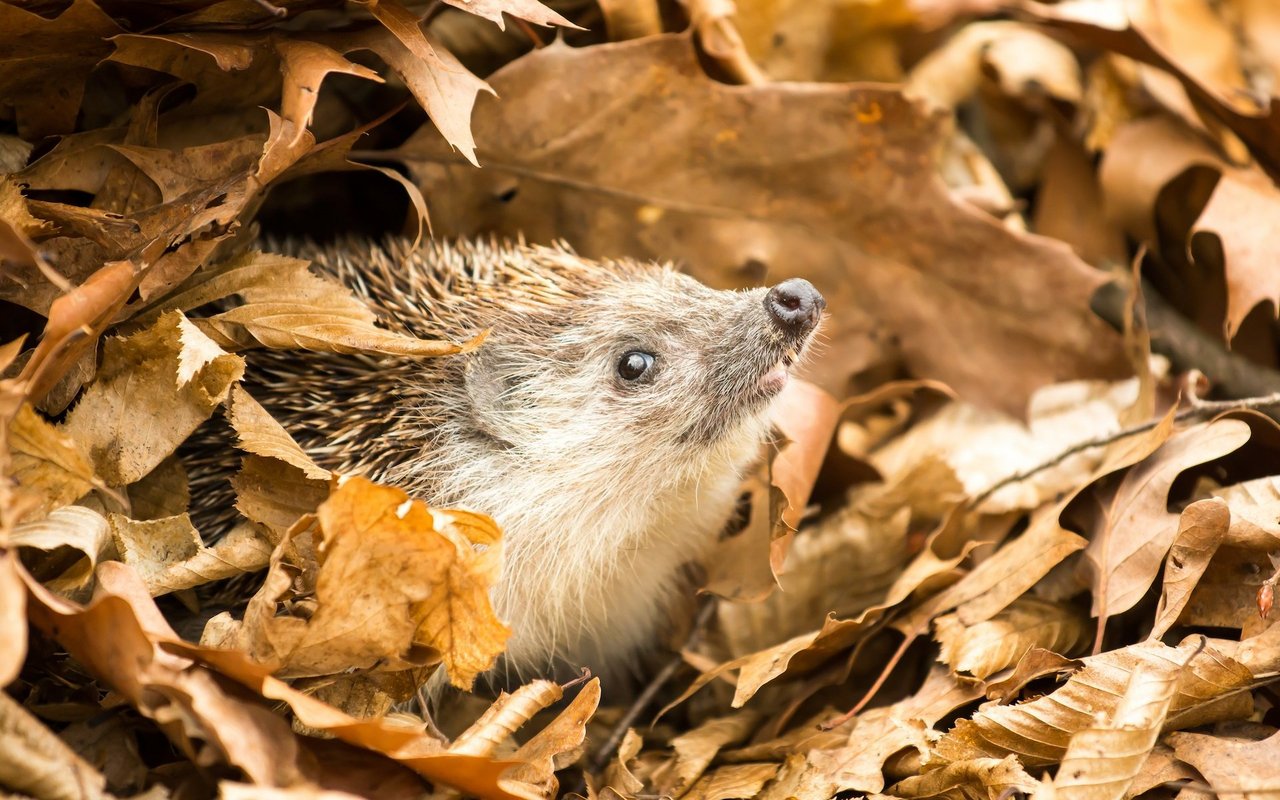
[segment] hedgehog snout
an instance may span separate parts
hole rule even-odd
[[[801,278],[793,278],[782,282],[771,288],[765,296],[763,303],[765,309],[775,326],[789,338],[798,339],[804,338],[818,325],[823,311],[826,307],[826,300],[811,283]]]

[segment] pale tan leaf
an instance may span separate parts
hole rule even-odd
[[[77,800],[96,800],[107,797],[104,776],[87,763],[33,715],[5,692],[0,692],[0,786],[36,798],[65,798]]]
[[[987,697],[1006,705],[1018,695],[1027,684],[1036,679],[1056,674],[1065,675],[1076,671],[1083,667],[1083,662],[1076,659],[1070,659],[1056,653],[1038,648],[1033,648],[1024,654],[1007,676],[997,681],[988,681],[986,689]]]
[[[1053,97],[1069,102],[1078,102],[1082,93],[1079,64],[1070,49],[1025,23],[1000,21],[968,25],[912,68],[903,90],[911,96],[920,97],[941,108],[953,108],[973,94],[994,74],[1004,92],[1016,98],[1025,94],[1028,86],[1036,85]]]
[[[504,13],[540,25],[550,26],[555,25],[571,28],[579,28],[558,13],[537,0],[446,0],[449,4],[468,12],[492,21],[501,29],[505,29]]]
[[[733,670],[739,671],[732,707],[739,708],[752,698],[761,687],[785,674],[796,674],[813,668],[852,644],[869,632],[885,612],[908,599],[914,592],[935,581],[944,580],[978,543],[969,539],[962,514],[956,513],[931,534],[923,549],[898,575],[879,602],[854,617],[843,619],[828,616],[819,630],[795,636],[774,646],[727,661],[703,673],[679,698],[668,705],[667,710],[683,701],[715,678]]]
[[[302,470],[271,458],[252,455],[243,458],[241,470],[230,480],[236,494],[236,509],[248,519],[264,526],[279,538],[304,515],[313,513],[329,495],[330,488],[328,482],[308,478]]]
[[[56,509],[43,519],[24,523],[16,526],[10,540],[11,545],[47,551],[65,547],[78,551],[84,555],[55,576],[43,576],[47,580],[56,579],[49,587],[59,592],[82,588],[90,580],[98,562],[114,554],[108,522],[99,512],[86,507],[73,505]]]
[[[46,421],[28,404],[23,403],[9,428],[9,442],[12,452],[12,469],[19,486],[37,500],[36,514],[46,513],[72,502],[86,493],[94,484],[95,479],[93,467],[88,456],[73,438]]]
[[[333,476],[331,472],[318,466],[302,449],[283,427],[239,384],[232,388],[228,412],[228,420],[237,433],[237,447],[261,457],[275,459],[300,470],[308,479],[326,481]]]
[[[1012,706],[987,705],[969,719],[961,721],[937,743],[936,754],[947,762],[983,757],[1002,758],[1010,754],[1017,755],[1025,766],[1032,769],[1061,762],[1073,734],[1096,725],[1095,714],[1117,708],[1135,670],[1147,669],[1158,675],[1173,669],[1179,674],[1167,724],[1202,724],[1205,718],[1229,718],[1242,712],[1238,706],[1214,706],[1220,701],[1243,696],[1251,709],[1251,700],[1235,691],[1250,684],[1253,675],[1244,665],[1219,653],[1214,647],[1202,647],[1203,638],[1196,636],[1173,648],[1158,642],[1143,642],[1084,659],[1086,666],[1055,691],[1036,700]]]
[[[318,561],[314,568],[315,612],[306,617],[278,615],[277,604],[290,585],[284,560],[288,538],[277,548],[266,584],[246,610],[244,635],[254,657],[278,667],[281,675],[312,676],[335,674],[353,668],[392,670],[424,665],[433,651],[444,661],[451,683],[468,689],[477,674],[491,667],[510,633],[494,614],[488,596],[501,556],[499,533],[490,519],[469,512],[432,510],[396,489],[376,485],[362,478],[350,478],[320,506]],[[473,540],[488,543],[483,553],[473,549]]]
[[[259,570],[267,566],[273,547],[251,526],[238,526],[207,548],[186,513],[176,516],[146,521],[134,520],[119,514],[109,516],[111,534],[122,561],[134,568],[154,597]]]
[[[191,498],[187,472],[179,458],[171,455],[144,477],[127,488],[132,519],[147,520],[175,516],[188,510]]]
[[[1108,723],[1078,731],[1072,735],[1054,781],[1054,787],[1059,800],[1120,800],[1125,797],[1156,743],[1177,688],[1180,664],[1171,663],[1158,666],[1143,664],[1134,669],[1124,694],[1113,711],[1107,713]]]
[[[601,687],[599,678],[593,678],[580,689],[572,702],[541,730],[528,739],[513,755],[512,759],[522,763],[508,772],[508,777],[543,789],[550,798],[558,795],[559,786],[554,773],[575,762],[581,754],[586,736],[586,726],[600,703]]]
[[[1104,518],[1085,553],[1094,568],[1093,615],[1103,619],[1131,608],[1149,588],[1178,531],[1178,516],[1167,511],[1169,491],[1175,479],[1186,469],[1219,458],[1240,448],[1250,438],[1250,427],[1242,420],[1223,419],[1181,431],[1148,458],[1128,472],[1104,510]]]
[[[1233,544],[1254,547],[1261,550],[1271,550],[1280,545],[1280,476],[1267,476],[1221,488],[1212,493],[1230,505],[1231,515],[1231,539]]]
[[[644,789],[644,782],[635,776],[628,767],[628,763],[639,753],[643,746],[643,738],[632,728],[628,728],[618,749],[613,761],[606,770],[602,783],[606,789],[612,790],[615,796],[628,797],[640,792]]]
[[[463,344],[418,339],[376,327],[376,314],[341,284],[310,272],[307,261],[269,254],[251,253],[236,260],[212,277],[195,276],[196,280],[182,287],[171,301],[180,308],[192,308],[236,293],[244,301],[236,307],[208,318],[195,320],[195,324],[225,347],[242,348],[257,344],[273,348],[300,349],[346,353],[373,353],[404,356],[436,356],[457,353],[479,344],[478,340]]]
[[[382,79],[376,72],[347,60],[339,53],[321,44],[303,39],[278,37],[271,41],[280,59],[280,67],[283,78],[281,93],[281,116],[291,124],[296,135],[300,137],[310,124],[322,82],[329,73],[347,74],[382,83]]]
[[[1200,779],[1195,770],[1177,758],[1170,746],[1159,742],[1154,748],[1133,780],[1125,797],[1137,797],[1168,782],[1195,780]]]
[[[771,763],[748,763],[722,766],[703,776],[682,796],[687,800],[730,800],[734,798],[748,798],[756,796],[768,781],[772,780],[778,772],[779,765]]]
[[[884,790],[884,764],[891,756],[905,748],[912,748],[921,753],[928,752],[934,734],[930,730],[935,724],[958,708],[981,698],[981,692],[975,686],[959,684],[947,670],[935,665],[925,682],[914,694],[897,703],[863,712],[855,718],[843,746],[808,752],[803,771],[809,774],[796,780],[815,786],[815,791],[827,798],[840,791],[877,792]]]
[[[713,718],[674,738],[671,743],[675,757],[654,775],[654,786],[662,794],[678,798],[700,777],[723,748],[746,740],[760,722],[760,714],[751,710],[741,710],[730,716]]]
[[[211,342],[180,313],[170,311],[150,327],[127,338],[108,338],[97,378],[60,426],[60,431],[75,440],[82,450],[90,454],[97,474],[112,485],[124,485],[141,479],[172,453],[226,396],[231,385],[242,377],[245,363],[236,355],[213,353]],[[146,425],[135,424],[136,419],[147,419]]]
[[[539,712],[549,707],[563,696],[563,690],[558,684],[547,680],[536,680],[520,687],[511,693],[503,692],[467,730],[457,736],[448,748],[450,753],[464,755],[493,755],[512,734]]]
[[[437,40],[420,26],[417,16],[393,0],[368,0],[366,4],[375,17],[385,26],[385,30],[374,30],[355,36],[344,37],[342,45],[347,52],[358,49],[368,49],[376,53],[399,75],[446,141],[474,165],[478,166],[470,120],[477,96],[482,91],[495,94],[488,84],[473,74]]]
[[[893,796],[923,800],[927,798],[945,798],[949,800],[987,800],[1017,793],[1029,794],[1037,784],[1013,755],[1002,759],[982,758],[952,763],[919,776],[909,778],[894,785],[887,792]]]
[[[322,789],[314,786],[300,786],[281,788],[253,785],[222,780],[218,785],[218,796],[220,800],[361,800],[362,796],[340,791]]]
[[[0,652],[0,690],[7,686],[20,674],[26,655],[27,647],[28,625],[26,613],[26,595],[21,576],[23,569],[14,550],[0,551],[0,640],[8,643]]]
[[[1175,756],[1195,768],[1217,792],[1220,800],[1277,800],[1280,796],[1280,784],[1277,780],[1277,766],[1280,762],[1280,732],[1260,741],[1252,741],[1192,733],[1174,733],[1169,738],[1169,744],[1173,747]]]
[[[1022,597],[990,619],[970,626],[964,625],[954,613],[935,619],[935,637],[941,645],[940,660],[957,673],[966,673],[982,680],[1014,665],[1030,650],[1037,647],[1070,655],[1089,641],[1090,631],[1086,619],[1069,606],[1048,602],[1031,597]]]
[[[1171,546],[1165,562],[1162,592],[1150,638],[1159,639],[1177,622],[1205,571],[1230,529],[1232,515],[1227,503],[1217,498],[1194,502],[1181,513],[1177,535]]]

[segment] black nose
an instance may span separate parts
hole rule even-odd
[[[784,331],[799,335],[806,334],[816,326],[826,305],[826,301],[813,285],[806,280],[798,278],[794,278],[782,282],[770,289],[764,300],[764,307],[770,316]]]

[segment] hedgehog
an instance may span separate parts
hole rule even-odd
[[[432,506],[465,508],[490,515],[504,531],[503,568],[492,594],[495,610],[513,631],[497,668],[507,677],[550,676],[585,667],[599,675],[626,673],[637,652],[653,641],[683,583],[684,565],[700,556],[734,514],[742,475],[758,459],[770,429],[769,408],[808,349],[826,309],[822,295],[803,278],[743,291],[714,290],[668,265],[582,259],[566,245],[545,246],[479,241],[425,244],[351,239],[325,245],[292,243],[283,249],[312,262],[312,270],[348,285],[389,329],[424,338],[467,340],[486,330],[484,343],[472,352],[441,358],[418,359],[271,350],[249,352],[246,386],[321,466],[397,486]]]

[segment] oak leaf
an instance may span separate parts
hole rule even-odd
[[[310,578],[315,587],[314,610],[306,617],[277,615],[276,606],[290,586],[284,558],[291,540],[286,539],[272,556],[272,569],[262,590],[251,602],[245,616],[243,637],[257,659],[275,665],[284,676],[334,675],[349,669],[393,669],[424,664],[432,653],[443,662],[453,685],[468,689],[477,675],[493,665],[510,632],[495,616],[488,597],[501,558],[500,533],[490,519],[470,512],[432,510],[398,490],[353,477],[348,479],[318,508],[317,560]]]
[[[473,124],[485,170],[467,172],[433,131],[419,132],[397,151],[433,203],[433,225],[450,236],[489,231],[541,241],[565,238],[581,253],[593,257],[625,255],[679,260],[706,283],[723,288],[807,276],[839,311],[826,334],[841,345],[841,358],[826,359],[818,384],[843,390],[847,376],[886,355],[870,333],[877,329],[898,337],[906,361],[917,376],[941,379],[967,398],[1021,415],[1033,389],[1065,378],[1118,376],[1122,371],[1118,336],[1088,310],[1089,298],[1105,279],[1056,242],[1014,233],[950,197],[937,179],[931,157],[940,137],[939,122],[891,88],[851,85],[724,86],[702,72],[688,36],[664,36],[580,49],[554,44],[520,59],[491,77],[503,101],[478,104]],[[648,138],[645,158],[637,160],[624,128],[662,129],[664,136]],[[581,76],[570,87],[558,78],[566,73]]]

